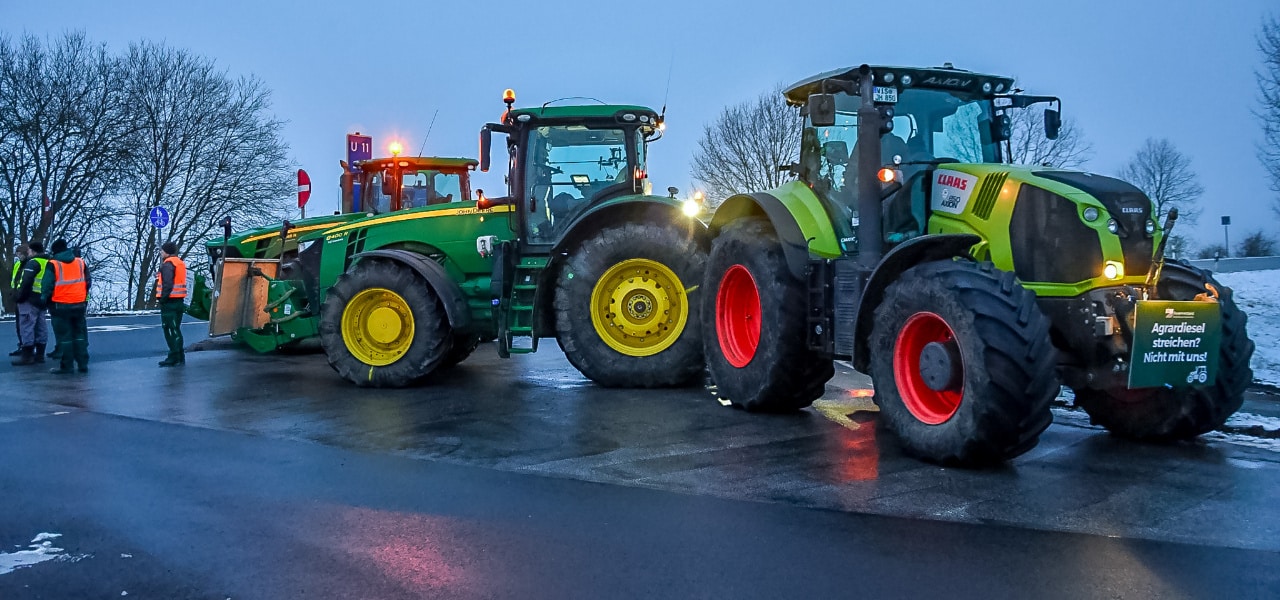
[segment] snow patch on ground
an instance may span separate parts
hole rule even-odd
[[[44,532],[39,534],[31,540],[26,550],[21,550],[9,553],[0,553],[0,575],[8,574],[18,569],[28,567],[51,560],[69,560],[76,563],[88,555],[73,555],[63,554],[64,549],[53,546],[53,541],[62,534]]]
[[[1280,270],[1215,273],[1216,279],[1233,289],[1236,303],[1248,316],[1248,332],[1256,347],[1251,363],[1254,373],[1255,382],[1280,387]]]

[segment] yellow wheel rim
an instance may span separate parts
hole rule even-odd
[[[654,355],[670,347],[680,336],[688,320],[689,306],[685,290],[678,276],[666,266],[653,260],[634,258],[619,262],[603,274],[594,287],[590,301],[591,319],[596,332],[609,347],[625,355],[640,357]]]
[[[384,288],[369,288],[358,293],[349,300],[343,312],[341,321],[343,340],[348,350],[360,361],[371,366],[386,366],[399,360],[410,348],[414,334],[414,321],[412,311],[408,304],[399,294]]]

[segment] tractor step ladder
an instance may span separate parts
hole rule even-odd
[[[511,296],[509,300],[505,341],[509,354],[524,354],[536,352],[538,347],[538,339],[534,332],[534,314],[537,283],[548,260],[546,257],[526,257],[521,259],[516,268]]]

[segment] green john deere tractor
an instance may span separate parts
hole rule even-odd
[[[223,237],[206,241],[211,273],[195,273],[194,292],[187,313],[197,318],[210,321],[212,335],[229,335],[260,353],[291,346],[318,334],[315,324],[288,314],[274,314],[260,302],[241,302],[242,297],[265,296],[271,281],[281,275],[275,270],[297,258],[298,237],[371,216],[418,207],[453,202],[470,196],[470,174],[478,163],[473,159],[429,157],[393,157],[358,162],[353,173],[343,161],[341,212],[266,226],[236,233],[231,232],[231,218],[223,219]],[[220,267],[231,265],[232,273],[226,273],[228,296],[215,295],[209,279],[218,279]],[[251,268],[263,271],[264,277],[247,277]],[[292,286],[283,282],[276,285],[282,294]],[[393,186],[402,181],[402,189]]]
[[[824,73],[797,83],[784,93],[805,119],[799,164],[783,166],[799,179],[770,191],[730,197],[717,209],[708,228],[713,237],[701,310],[708,367],[721,396],[748,410],[789,411],[807,406],[822,394],[834,359],[847,359],[872,377],[883,422],[917,456],[938,462],[971,465],[1007,460],[1031,449],[1051,420],[1050,402],[1065,383],[1094,421],[1123,436],[1153,440],[1188,439],[1221,425],[1240,405],[1251,376],[1245,315],[1209,273],[1182,263],[1165,263],[1162,250],[1177,213],[1160,225],[1149,198],[1129,183],[1089,173],[1005,164],[1011,112],[1047,102],[1045,136],[1055,139],[1061,122],[1058,98],[1020,94],[1010,79],[951,68],[862,67]]]
[[[244,275],[222,277],[222,297],[234,296],[256,319],[268,314],[269,322],[256,328],[280,343],[317,331],[331,366],[347,379],[361,386],[405,386],[466,358],[482,341],[495,340],[500,356],[536,351],[540,337],[555,337],[572,363],[589,378],[605,386],[661,387],[697,383],[703,376],[701,330],[695,308],[708,248],[704,225],[683,214],[677,200],[649,195],[645,160],[648,143],[661,135],[662,117],[646,107],[626,105],[560,106],[514,109],[511,93],[502,122],[487,124],[481,131],[481,169],[488,169],[493,133],[507,136],[508,192],[502,197],[461,194],[455,201],[375,215],[299,236],[297,256],[278,263],[280,275],[272,275],[270,260],[243,267]],[[406,175],[383,170],[382,181],[367,186],[397,198],[411,184]],[[239,268],[231,258],[221,264]]]

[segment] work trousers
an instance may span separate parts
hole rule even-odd
[[[45,310],[30,302],[23,302],[18,304],[19,341],[21,346],[25,348],[31,348],[37,346],[46,346],[48,339],[48,329],[45,317]]]
[[[168,348],[167,362],[184,362],[184,343],[181,328],[181,322],[183,317],[185,305],[183,298],[160,300],[160,312],[163,331]]]
[[[87,339],[86,304],[63,304],[55,303],[50,310],[52,324],[56,339],[61,349],[60,365],[62,370],[67,371],[71,370],[74,364],[78,364],[81,369],[87,369],[88,360]]]

